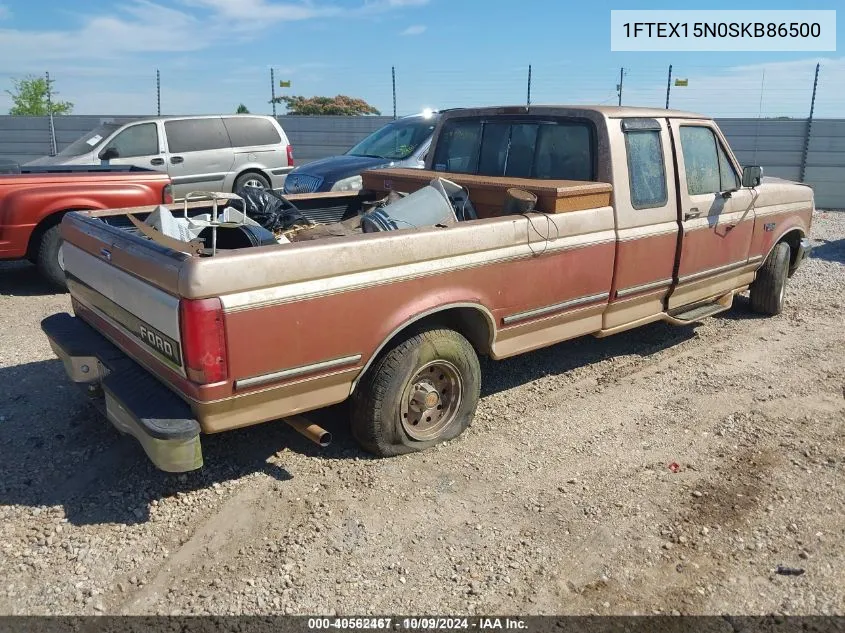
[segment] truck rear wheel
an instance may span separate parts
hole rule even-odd
[[[41,275],[55,287],[63,291],[67,290],[66,282],[61,251],[62,240],[60,232],[60,224],[46,230],[41,236],[35,261]]]
[[[363,378],[352,397],[351,418],[352,433],[362,448],[378,456],[387,457],[422,450],[460,435],[471,423],[479,399],[481,378],[478,357],[470,343],[457,332],[445,329],[432,329],[420,332],[400,342],[381,356]]]
[[[787,243],[781,242],[776,245],[758,272],[755,280],[750,287],[750,306],[754,312],[772,316],[780,314],[783,308],[785,295],[785,290],[790,260],[790,248]]]

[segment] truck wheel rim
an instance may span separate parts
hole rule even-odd
[[[458,368],[448,361],[438,360],[426,364],[417,371],[404,390],[400,408],[400,419],[404,430],[412,438],[419,441],[436,440],[452,422],[456,416],[462,400],[462,382]]]
[[[63,244],[60,244],[57,253],[57,258],[59,267],[63,272],[65,269],[63,250]]]

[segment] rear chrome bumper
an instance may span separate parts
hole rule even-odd
[[[203,463],[200,439],[200,426],[188,405],[81,319],[62,312],[44,319],[41,325],[55,354],[63,363],[70,379],[85,389],[86,393],[117,429],[136,438],[149,458],[159,469],[169,472],[185,472],[201,468]]]

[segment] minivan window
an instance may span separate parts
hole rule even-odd
[[[594,180],[594,145],[592,132],[588,123],[570,120],[553,120],[538,122],[515,121],[504,118],[486,120],[452,120],[445,124],[437,145],[434,163],[435,170],[493,176],[547,179],[580,180]]]
[[[228,117],[223,120],[233,147],[243,147],[281,144],[281,137],[276,127],[268,119],[253,117]]]
[[[684,160],[688,191],[690,195],[715,193],[737,189],[739,185],[738,177],[714,133],[710,128],[702,126],[681,126],[680,131],[681,143]]]
[[[199,118],[195,119],[182,119],[165,122],[165,130],[168,144],[168,148],[171,153],[181,153],[210,150],[230,147],[230,140],[221,118]]]
[[[365,138],[346,152],[347,155],[380,158],[388,160],[403,160],[411,156],[432,134],[436,122],[435,118],[414,118],[412,119],[400,119],[377,130]]]
[[[634,130],[625,132],[625,139],[629,174],[631,202],[635,209],[651,208],[665,205],[668,199],[667,186],[664,163],[664,157],[659,130]]]
[[[79,156],[91,152],[108,137],[121,127],[121,124],[111,123],[102,124],[95,129],[78,139],[65,148],[58,152],[58,156]]]
[[[119,158],[126,158],[155,155],[159,153],[159,143],[156,123],[145,123],[128,127],[108,142],[107,147],[117,149]]]

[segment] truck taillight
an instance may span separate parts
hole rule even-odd
[[[162,197],[162,203],[169,204],[173,203],[173,194],[172,185],[168,183],[163,190]]]
[[[180,300],[180,324],[184,363],[188,379],[198,384],[207,384],[227,380],[227,356],[223,309],[219,298]]]
[[[286,149],[287,155],[288,166],[292,166],[294,165],[294,161],[293,150],[292,145],[287,145]]]

